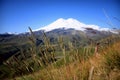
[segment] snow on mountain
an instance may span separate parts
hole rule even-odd
[[[6,32],[4,33],[0,33],[1,34],[11,34],[12,36],[12,34],[16,35],[20,34],[16,32]]]
[[[100,31],[106,31],[115,32],[113,31],[112,31],[108,28],[101,28],[100,26],[94,25],[88,24],[90,25],[86,24],[85,24],[75,19],[71,18],[65,19],[61,18],[48,25],[43,27],[33,31],[36,31],[41,30],[50,31],[56,29],[62,28],[67,29],[72,28],[76,30],[80,30],[83,31],[87,29],[85,28],[89,28],[94,29]]]
[[[95,25],[87,25],[76,20],[72,18],[66,19],[66,20],[62,18],[59,19],[48,25],[44,27],[40,28],[34,31],[41,30],[50,31],[54,29],[63,28],[67,29],[72,28],[77,29],[75,30],[80,30],[84,31],[86,27],[87,28],[91,28],[99,30],[99,26]]]

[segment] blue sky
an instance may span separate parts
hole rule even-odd
[[[47,25],[60,18],[65,18],[65,19],[69,18],[73,18],[78,20],[86,24],[95,24],[102,27],[116,28],[120,28],[120,14],[119,5],[120,1],[118,0],[0,0],[0,33],[11,32],[16,32],[18,33],[28,31],[28,26],[29,26],[34,30],[46,25]],[[112,25],[110,24],[109,26],[109,23],[112,23]]]

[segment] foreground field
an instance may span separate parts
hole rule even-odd
[[[56,62],[52,63],[40,70],[31,74],[22,76],[23,77],[17,77],[13,79],[20,80],[119,80],[120,78],[120,41],[118,41],[113,44],[106,47],[105,47],[99,51],[97,55],[94,54],[94,50],[93,52],[92,49],[88,49],[84,51],[84,55],[79,55],[79,53],[83,53],[78,50],[72,52],[71,50],[71,55],[68,56],[64,54],[66,53],[65,52],[63,48],[64,57],[65,55],[64,59],[61,59]]]

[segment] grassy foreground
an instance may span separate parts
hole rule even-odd
[[[64,54],[66,53],[63,48],[64,59],[61,59],[51,64],[50,64],[42,69],[38,71],[31,74],[22,76],[23,77],[17,77],[13,79],[20,80],[119,80],[120,78],[120,41],[117,41],[117,42],[102,49],[98,52],[98,55],[92,54],[90,54],[95,52],[91,50],[93,49],[89,49],[84,51],[83,50],[84,54],[87,54],[87,55],[79,55],[79,53],[83,53],[78,49],[74,51],[71,50],[70,53],[71,55],[68,56]],[[89,53],[89,56],[88,54],[86,53]]]

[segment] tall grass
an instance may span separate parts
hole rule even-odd
[[[61,49],[60,53],[63,54],[63,58],[56,60],[58,61],[52,62],[50,65],[49,61],[48,54],[43,55],[44,59],[43,57],[44,60],[40,61],[41,64],[45,59],[45,64],[47,64],[47,66],[43,66],[43,68],[38,71],[28,75],[25,75],[21,77],[16,77],[17,80],[119,80],[120,78],[120,44],[120,40],[119,36],[115,37],[112,36],[107,39],[100,41],[100,47],[98,51],[98,55],[97,56],[93,53],[95,53],[94,45],[86,47],[82,47],[78,48],[74,47],[73,46],[71,42],[68,42],[69,47],[69,51],[66,50],[64,42],[62,37],[59,38],[58,41],[59,48]],[[47,49],[53,47],[50,44],[49,40],[45,34],[44,33],[45,39],[44,37],[46,47],[44,47],[46,51],[46,53],[50,53],[47,50]],[[49,57],[53,57],[53,54],[50,54]],[[103,42],[108,42],[107,44]],[[55,55],[55,52],[54,53]]]

